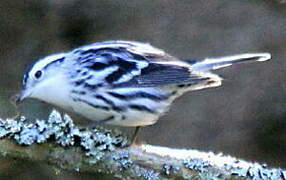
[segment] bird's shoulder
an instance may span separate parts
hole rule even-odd
[[[170,55],[163,50],[155,47],[148,43],[139,42],[135,41],[123,41],[119,40],[121,41],[109,41],[99,42],[83,46],[80,47],[74,50],[73,53],[84,55],[90,54],[97,55],[105,54],[116,55],[122,55],[122,54],[130,56],[133,58],[138,59],[142,59],[156,62],[165,61],[178,61],[178,59]]]

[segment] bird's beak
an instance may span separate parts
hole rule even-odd
[[[14,101],[16,105],[18,105],[25,99],[29,97],[31,93],[26,90],[22,90],[21,92],[12,97],[12,101]]]

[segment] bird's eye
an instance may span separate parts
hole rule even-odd
[[[35,76],[36,79],[38,79],[42,77],[43,72],[39,70],[39,71],[36,72],[34,76]]]

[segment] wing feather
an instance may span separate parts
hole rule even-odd
[[[147,67],[143,69],[142,68],[141,74],[137,76],[135,76],[131,84],[128,85],[131,85],[143,87],[146,87],[159,86],[175,84],[196,84],[200,82],[209,79],[206,77],[204,77],[198,74],[191,73],[187,67],[183,67],[174,65],[167,65],[152,63]]]
[[[92,70],[98,71],[111,66],[117,66],[118,70],[114,71],[105,78],[106,82],[111,86],[118,87],[126,86],[135,87],[151,87],[168,85],[173,84],[197,84],[210,78],[197,73],[190,71],[188,63],[184,65],[184,62],[180,61],[161,50],[153,47],[151,45],[143,43],[122,41],[116,41],[114,42],[107,42],[99,44],[98,43],[76,50],[80,55],[85,55],[89,59],[80,59]]]

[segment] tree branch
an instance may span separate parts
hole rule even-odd
[[[27,123],[23,117],[16,120],[9,119],[5,120],[0,119],[0,156],[39,161],[53,165],[67,170],[83,172],[99,172],[112,175],[121,179],[148,179],[152,180],[161,179],[286,179],[286,171],[279,169],[270,168],[265,165],[261,165],[257,163],[251,163],[228,156],[211,152],[201,152],[196,150],[186,149],[174,149],[163,147],[148,145],[126,146],[127,140],[117,132],[113,132],[102,129],[80,129],[74,125],[70,117],[66,115],[62,118],[58,112],[54,110],[47,121],[39,120],[32,124]]]

